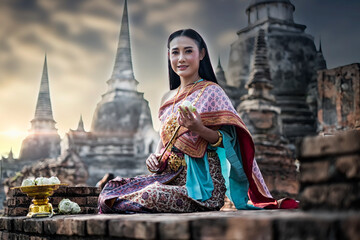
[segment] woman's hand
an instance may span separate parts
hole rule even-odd
[[[152,153],[153,154],[150,154],[146,161],[147,166],[152,170],[156,171],[159,170],[158,164],[159,166],[159,162],[157,158],[157,157],[161,155],[160,154],[156,154]]]
[[[184,107],[186,108],[184,110],[183,107],[179,107],[179,109],[180,115],[179,113],[178,121],[179,125],[180,125],[187,128],[188,129],[193,132],[200,132],[204,127],[199,113],[195,110],[194,114],[190,111],[188,107]]]
[[[205,126],[202,122],[200,114],[195,110],[194,114],[190,111],[188,107],[185,107],[185,111],[182,107],[179,107],[180,115],[179,113],[178,121],[179,125],[185,127],[191,131],[196,133],[198,134],[207,141],[211,144],[213,144],[217,142],[219,138],[217,131],[215,131]]]

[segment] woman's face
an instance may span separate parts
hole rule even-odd
[[[196,43],[193,39],[184,36],[180,36],[173,39],[170,43],[169,58],[173,71],[179,75],[181,79],[195,81],[199,77],[198,72],[199,68],[200,60],[202,60],[205,54],[205,49],[203,49],[200,52]]]

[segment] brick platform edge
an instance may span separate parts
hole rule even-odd
[[[62,199],[66,198],[79,204],[82,213],[88,214],[97,213],[97,206],[98,196],[100,192],[100,189],[93,187],[69,187],[61,187],[57,190],[54,193],[50,198],[49,196],[49,201],[53,206],[56,211],[58,205]],[[9,190],[8,195],[4,204],[4,212],[5,216],[24,216],[28,213],[28,209],[31,203],[31,199],[26,194],[22,193],[18,188],[14,190]]]
[[[311,213],[298,210],[263,210],[253,211],[213,212],[208,212],[185,214],[145,214],[123,215],[118,214],[108,215],[78,215],[56,216],[50,218],[28,219],[24,217],[0,217],[0,239],[48,240],[65,239],[69,240],[76,239],[201,239],[249,239],[254,240],[261,239],[265,240],[318,239],[329,239],[356,240],[360,234],[360,215],[356,212],[347,212],[337,213],[321,212]]]
[[[300,169],[300,191],[299,196],[301,208],[305,210],[318,210],[339,211],[356,210],[360,212],[360,131],[356,130],[341,132],[332,136],[305,137],[299,147],[299,151],[298,158],[301,162]]]

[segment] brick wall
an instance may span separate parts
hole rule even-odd
[[[303,140],[299,147],[299,159],[301,162],[300,173],[300,204],[303,209],[308,210],[320,209],[327,210],[360,210],[360,131],[353,130],[351,131],[339,133],[333,136],[326,136],[308,137]]]
[[[81,209],[81,213],[84,214],[97,213],[97,202],[100,189],[93,187],[69,187],[63,186],[57,189],[51,197],[49,197],[49,201],[53,206],[54,209],[57,209],[58,205],[62,199],[67,198],[74,202],[78,203]],[[18,188],[14,190],[9,190],[8,196],[5,202],[4,214],[7,216],[24,216],[28,213],[28,209],[31,203],[31,199],[26,194],[22,193]]]

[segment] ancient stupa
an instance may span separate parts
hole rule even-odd
[[[25,161],[29,160],[34,161],[43,159],[48,158],[55,158],[59,156],[60,152],[60,137],[55,126],[56,123],[53,117],[50,95],[49,86],[49,82],[47,64],[47,57],[45,56],[44,64],[39,93],[36,106],[35,115],[33,120],[31,120],[31,127],[29,135],[23,140],[21,148],[20,153],[19,159]]]
[[[137,91],[138,82],[134,76],[131,53],[129,26],[127,5],[127,1],[125,1],[117,51],[113,71],[110,78],[107,82],[108,88],[95,110],[90,131],[86,132],[81,118],[77,130],[71,130],[66,135],[63,146],[64,149],[70,148],[77,151],[80,156],[85,162],[89,169],[89,177],[88,184],[93,185],[107,173],[112,173],[124,177],[129,177],[145,173],[147,171],[145,163],[146,157],[155,150],[159,137],[153,128],[150,110],[148,103],[144,98],[142,93]]]
[[[248,94],[242,97],[240,105],[236,108],[252,135],[256,147],[255,156],[271,193],[277,198],[282,197],[295,197],[298,191],[297,175],[295,161],[294,146],[290,144],[287,139],[283,137],[282,131],[281,110],[277,105],[276,97],[272,93],[273,86],[270,74],[267,53],[267,48],[264,29],[260,29],[255,40],[254,53],[251,68],[250,78],[245,86],[248,90]]]
[[[238,89],[236,96],[230,96],[235,100],[237,105],[241,96],[247,94],[245,87],[250,75],[251,67],[251,61],[253,57],[254,49],[254,40],[259,29],[264,29],[267,38],[269,73],[273,80],[273,93],[276,97],[277,103],[281,109],[281,117],[283,120],[283,129],[284,135],[292,141],[296,138],[311,134],[315,134],[316,130],[315,116],[316,110],[316,97],[307,97],[311,94],[317,94],[313,90],[316,86],[316,70],[324,66],[324,58],[317,52],[314,42],[313,37],[305,32],[306,26],[294,22],[293,15],[295,8],[293,4],[288,0],[252,0],[246,10],[248,18],[248,26],[237,32],[238,38],[231,46],[227,74],[227,84]],[[315,105],[311,110],[309,104]]]

